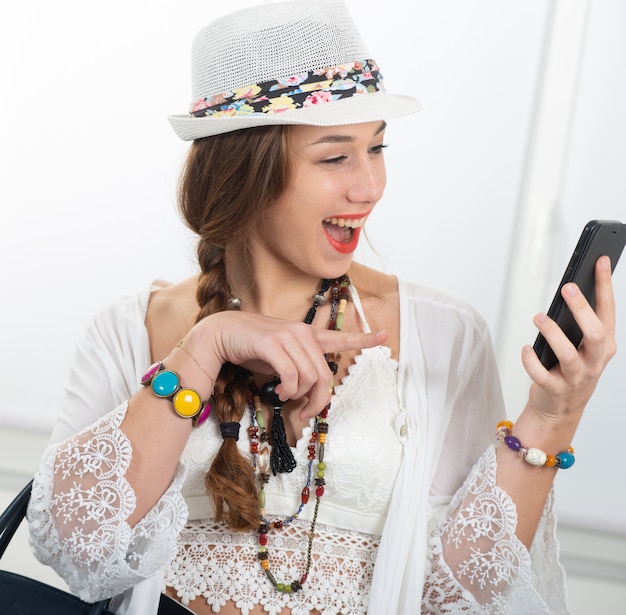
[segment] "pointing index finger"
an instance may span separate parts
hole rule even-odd
[[[324,330],[319,339],[320,344],[325,352],[342,352],[352,350],[359,350],[364,348],[368,348],[383,344],[387,341],[388,337],[387,331],[383,330],[377,332],[365,333],[349,333]]]

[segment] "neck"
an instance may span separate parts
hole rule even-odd
[[[312,298],[319,291],[321,278],[298,270],[291,266],[279,267],[270,267],[259,259],[235,257],[231,259],[227,250],[226,265],[228,278],[233,296],[241,298],[242,310],[288,320],[301,320],[311,305]]]

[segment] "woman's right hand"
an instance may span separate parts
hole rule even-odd
[[[324,354],[364,349],[385,343],[388,336],[386,331],[371,333],[349,333],[316,328],[301,322],[284,320],[238,311],[225,311],[210,315],[195,325],[183,341],[185,348],[216,378],[223,363],[228,362],[244,367],[255,373],[278,376],[281,382],[276,391],[282,400],[308,398],[307,402],[300,412],[300,417],[303,421],[316,415],[329,401],[333,376],[328,367]]]

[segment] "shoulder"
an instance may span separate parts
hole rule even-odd
[[[136,293],[120,295],[111,299],[96,312],[89,320],[74,344],[73,358],[70,363],[66,395],[71,396],[75,390],[82,390],[86,382],[96,390],[94,382],[98,381],[99,394],[115,405],[129,397],[137,380],[137,372],[149,364],[148,340],[144,323],[146,311],[150,296],[156,286],[150,283]]]
[[[132,330],[143,324],[152,292],[162,287],[163,282],[159,281],[145,286],[135,293],[122,294],[110,299],[94,314],[85,330],[85,334],[104,334],[108,331],[120,331],[126,329]]]
[[[135,293],[120,295],[107,302],[93,315],[85,328],[79,341],[94,343],[98,342],[108,344],[118,343],[122,344],[129,340],[136,341],[139,336],[144,337],[148,323],[161,327],[168,322],[179,322],[182,313],[193,319],[194,315],[188,316],[193,304],[194,291],[183,290],[193,286],[190,280],[177,284],[173,284],[160,280],[155,280]]]
[[[360,297],[362,301],[397,302],[398,296],[398,282],[396,277],[355,262],[351,266],[349,274],[352,282],[357,289]]]
[[[400,280],[399,284],[401,329],[403,350],[408,354],[410,348],[421,347],[424,355],[432,361],[437,357],[441,360],[441,365],[452,371],[455,364],[461,371],[479,356],[486,360],[493,352],[491,330],[480,313],[468,302],[451,294],[436,289]]]
[[[385,328],[384,321],[397,318],[398,310],[398,286],[396,277],[365,266],[359,263],[353,263],[349,273],[351,281],[358,293],[361,302],[370,322],[372,329]],[[381,321],[379,327],[376,321]]]
[[[146,312],[146,320],[158,321],[184,318],[193,320],[195,318],[197,311],[196,297],[197,277],[194,276],[183,281],[173,284],[161,281],[153,283]]]
[[[390,310],[395,312],[399,311],[402,318],[418,314],[423,318],[430,313],[445,318],[454,318],[473,323],[480,328],[486,325],[481,314],[468,302],[454,295],[441,290],[415,283],[365,266],[354,262],[350,272],[351,279],[357,289],[362,302],[378,305],[380,309]]]
[[[467,323],[471,323],[478,328],[486,327],[486,322],[483,317],[473,305],[459,297],[441,290],[407,281],[399,278],[398,284],[401,303],[408,312],[416,313],[422,317],[428,314],[439,315],[444,318],[451,319],[457,319]]]
[[[145,316],[145,327],[148,334],[152,358],[161,358],[167,355],[171,350],[187,333],[196,322],[199,309],[196,298],[197,277],[193,276],[181,282],[163,287],[156,292],[151,292]]]
[[[358,263],[352,263],[349,274],[352,282],[356,290],[366,318],[367,324],[372,331],[386,330],[388,334],[387,344],[390,348],[392,358],[397,359],[399,352],[399,340],[400,330],[398,282],[396,277],[365,266]]]

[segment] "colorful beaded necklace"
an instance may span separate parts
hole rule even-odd
[[[324,453],[328,430],[327,418],[330,408],[330,401],[316,417],[308,446],[308,462],[306,483],[301,492],[299,506],[293,514],[283,520],[271,521],[266,518],[265,507],[266,500],[265,486],[270,480],[270,468],[275,476],[279,470],[276,465],[281,463],[271,458],[275,447],[273,438],[271,446],[262,410],[262,400],[270,404],[274,409],[274,416],[280,412],[281,402],[274,391],[279,382],[277,378],[266,382],[259,391],[250,379],[250,425],[248,432],[254,471],[259,485],[258,498],[260,525],[258,529],[259,537],[258,559],[263,570],[276,591],[287,593],[299,591],[307,580],[312,563],[312,547],[321,498],[326,490]],[[315,475],[315,506],[308,535],[307,554],[305,571],[299,580],[294,580],[290,583],[277,582],[269,567],[268,536],[270,529],[280,530],[296,520],[305,506],[309,502],[313,465],[317,455],[317,465]],[[318,306],[326,303],[325,293],[330,287],[331,293],[331,311],[329,325],[329,330],[341,330],[345,311],[349,298],[348,288],[350,281],[346,275],[333,281],[324,280],[319,292],[313,297],[313,304],[303,322],[312,324]],[[341,357],[340,353],[328,353],[325,357],[332,373],[336,375]],[[330,393],[334,394],[334,381]],[[272,433],[274,430],[274,418],[272,422]],[[289,471],[296,467],[293,459],[293,467]],[[287,444],[292,459],[291,452]]]

